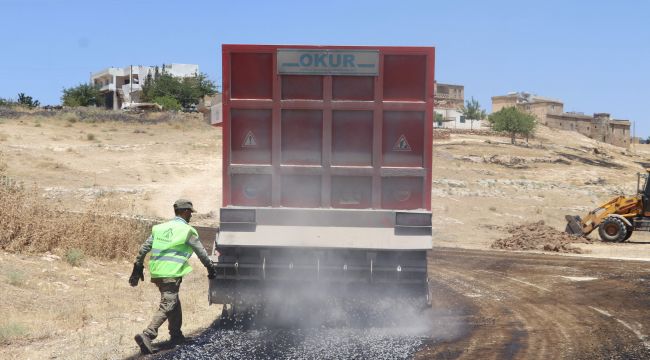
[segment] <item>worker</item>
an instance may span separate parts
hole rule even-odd
[[[134,339],[144,355],[153,353],[152,341],[157,337],[159,327],[167,320],[172,344],[177,345],[187,341],[181,330],[182,322],[182,312],[179,291],[183,276],[192,271],[192,267],[188,264],[188,260],[194,251],[208,271],[208,278],[214,278],[214,265],[200,241],[196,230],[189,223],[194,209],[191,200],[179,199],[173,204],[175,218],[167,222],[153,226],[151,234],[142,245],[137,256],[129,282],[132,287],[137,286],[139,280],[144,280],[144,260],[147,253],[152,252],[149,262],[149,269],[152,282],[157,285],[161,296],[160,304],[149,325],[141,334],[137,334]]]

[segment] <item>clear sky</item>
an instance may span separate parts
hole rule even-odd
[[[466,98],[475,97],[489,111],[491,107],[491,97],[513,91],[525,91],[565,101],[565,111],[608,112],[615,118],[633,120],[636,124],[636,135],[646,137],[650,134],[650,116],[647,109],[650,102],[650,1],[556,0],[530,1],[425,1],[331,0],[327,1],[115,0],[0,0],[0,97],[15,98],[18,92],[24,92],[47,104],[59,104],[62,88],[88,81],[90,73],[110,66],[155,65],[166,63],[196,63],[213,81],[221,82],[220,45],[224,43],[347,45],[412,45],[436,47],[436,78],[439,82],[465,85]]]

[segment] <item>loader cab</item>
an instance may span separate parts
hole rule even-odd
[[[638,173],[637,184],[637,194],[641,195],[643,207],[643,212],[645,213],[650,212],[650,169],[646,169],[646,173],[644,174]]]

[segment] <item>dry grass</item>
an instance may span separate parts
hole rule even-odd
[[[147,235],[150,224],[136,219],[106,215],[109,211],[104,205],[97,203],[90,212],[78,213],[62,211],[63,206],[57,201],[44,198],[35,190],[10,185],[0,187],[0,200],[6,210],[3,214],[3,220],[0,224],[0,248],[9,252],[30,253],[52,252],[67,255],[77,251],[81,254],[71,255],[71,263],[77,264],[84,255],[108,259],[116,259],[134,256],[139,245]]]

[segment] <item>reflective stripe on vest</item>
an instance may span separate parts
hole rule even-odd
[[[192,248],[186,243],[190,236],[198,236],[196,230],[181,219],[177,218],[168,222],[154,226],[152,230],[153,241],[152,246],[152,252],[149,263],[150,272],[152,278],[169,278],[182,277],[193,270],[187,261],[193,253]]]

